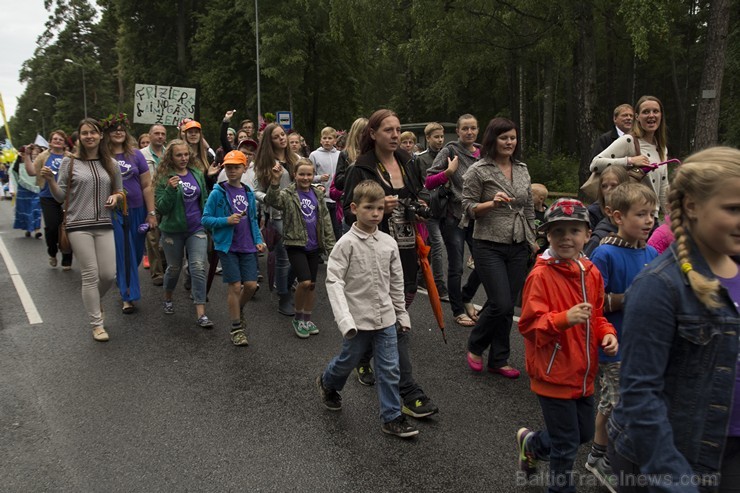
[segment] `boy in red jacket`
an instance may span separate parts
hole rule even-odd
[[[528,476],[536,472],[538,458],[550,461],[549,492],[575,492],[572,469],[579,445],[590,442],[594,433],[594,382],[598,369],[598,348],[600,344],[607,355],[615,355],[618,347],[615,329],[603,316],[604,286],[601,274],[581,252],[590,234],[588,211],[581,202],[571,199],[559,199],[545,212],[545,222],[539,227],[546,232],[550,247],[540,256],[525,283],[519,329],[525,340],[526,369],[530,377],[532,390],[538,397],[547,430],[535,431],[520,427],[516,435],[519,452],[519,469]]]

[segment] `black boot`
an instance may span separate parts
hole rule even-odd
[[[289,293],[279,295],[279,303],[278,312],[283,315],[290,316],[294,316],[295,312],[294,307],[292,295]]]

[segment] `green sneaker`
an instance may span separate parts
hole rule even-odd
[[[300,338],[309,338],[310,334],[304,322],[294,319],[292,321],[292,326],[296,334]]]
[[[533,453],[528,449],[527,444],[528,440],[534,436],[534,432],[524,427],[517,430],[516,437],[518,452],[518,464],[519,470],[525,473],[529,477],[537,472],[538,463]]]
[[[319,334],[319,330],[317,326],[311,321],[305,321],[304,323],[306,328],[310,335],[315,335]]]
[[[231,339],[232,343],[236,346],[248,346],[248,340],[245,333],[243,329],[238,329],[231,332]]]

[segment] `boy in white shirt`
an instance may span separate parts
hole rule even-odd
[[[321,132],[321,146],[309,155],[309,159],[314,165],[316,170],[314,182],[324,187],[325,191],[325,201],[331,217],[333,231],[336,239],[340,238],[343,232],[340,221],[336,218],[336,202],[329,197],[329,186],[333,181],[340,152],[334,147],[337,139],[337,133],[335,129],[331,127],[324,127]]]
[[[342,408],[340,392],[360,359],[371,345],[374,349],[376,381],[383,432],[405,438],[416,436],[419,431],[402,415],[399,388],[400,373],[396,330],[410,330],[410,318],[405,308],[403,276],[397,243],[392,237],[377,228],[384,215],[385,193],[378,183],[367,179],[355,187],[351,209],[357,220],[349,231],[339,239],[329,257],[327,271],[326,286],[335,319],[344,338],[340,354],[333,358],[324,371],[316,380],[323,404],[329,410],[338,411]]]

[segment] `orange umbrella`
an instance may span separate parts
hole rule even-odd
[[[433,312],[442,334],[445,344],[447,344],[444,321],[444,317],[441,303],[436,285],[434,281],[433,273],[428,259],[428,255],[431,248],[425,244],[418,230],[416,236],[416,249],[419,262],[427,287],[428,295]]]

